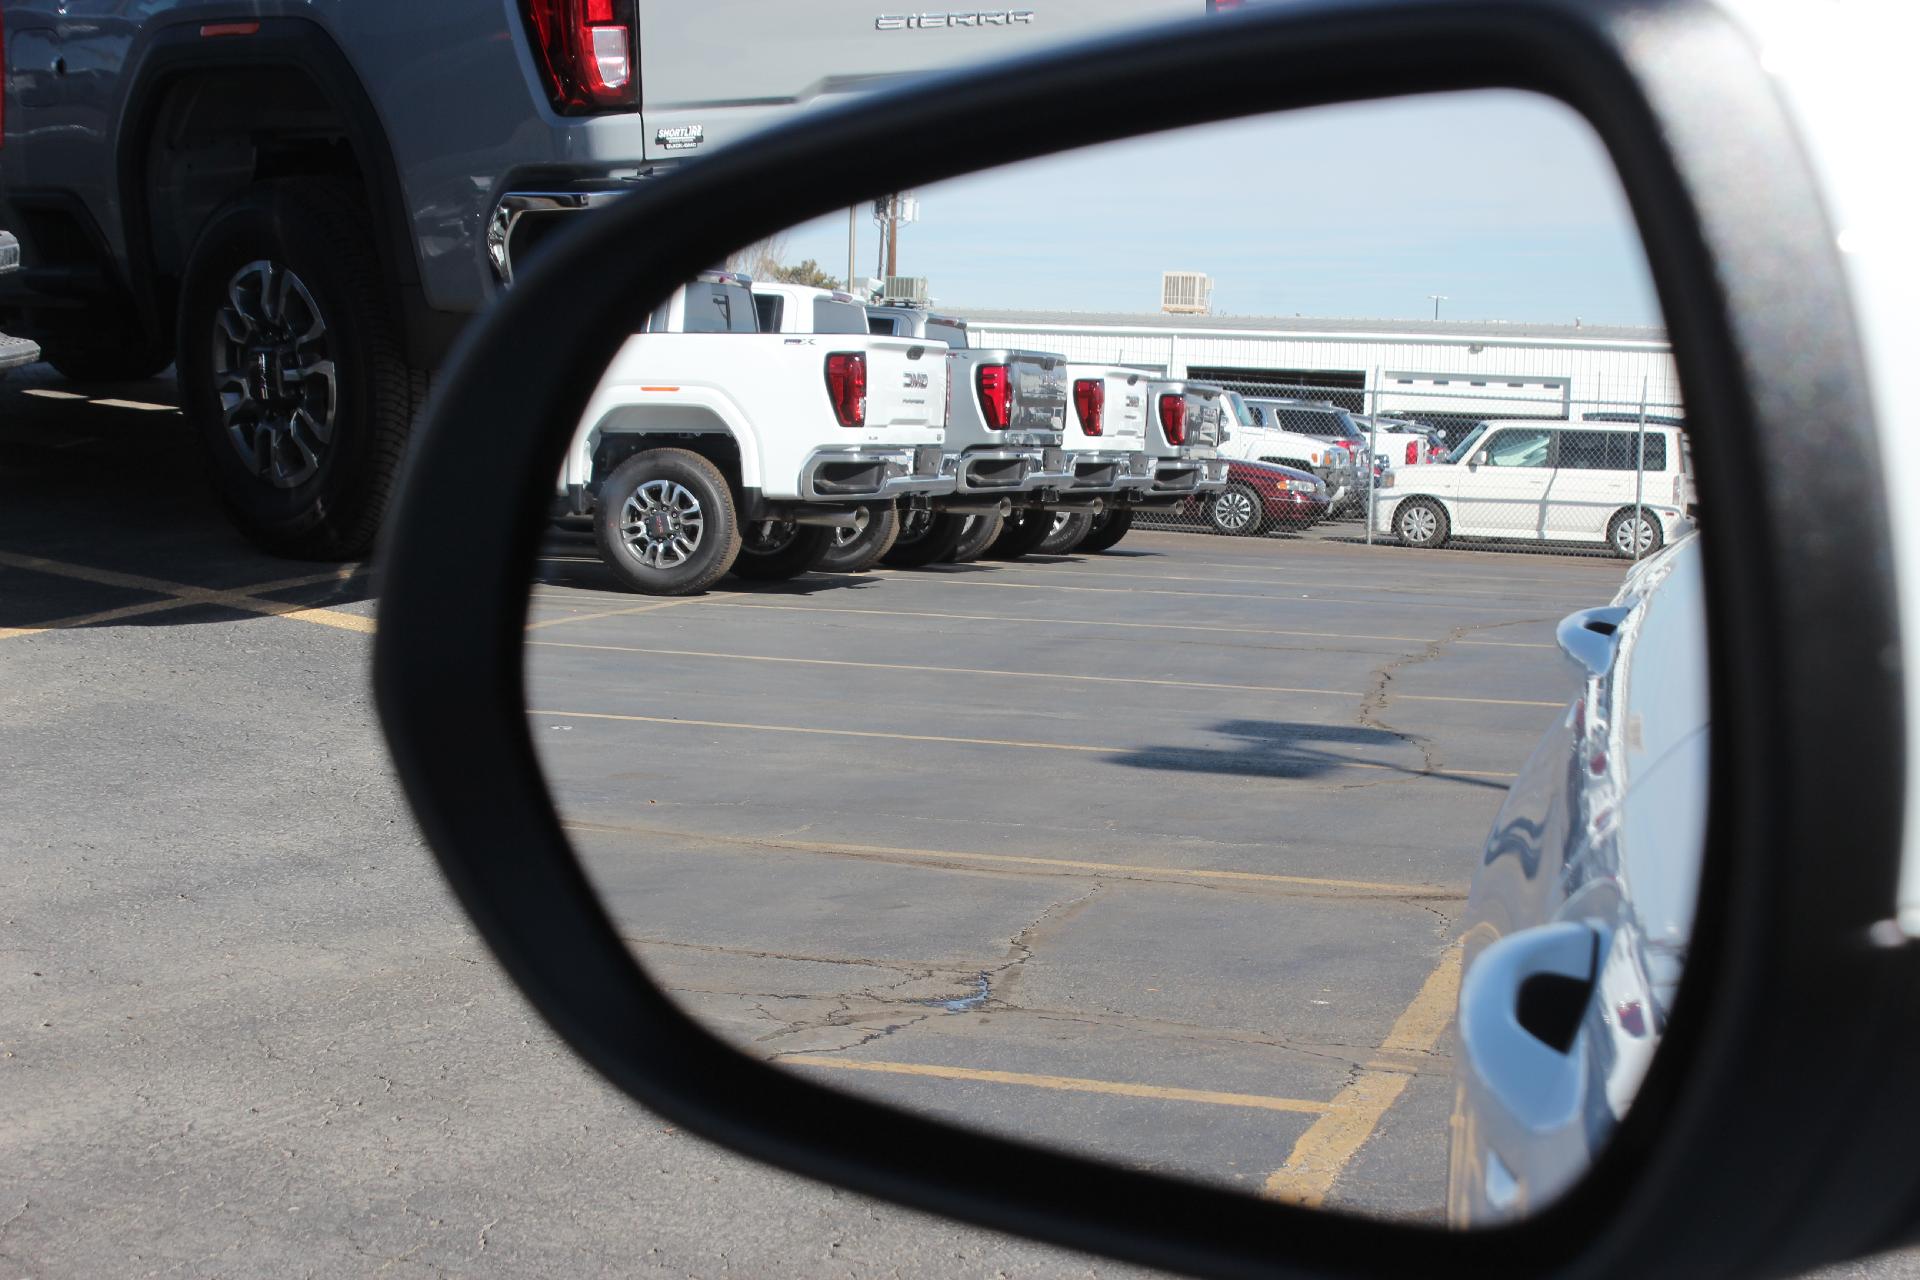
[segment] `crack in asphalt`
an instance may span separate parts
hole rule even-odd
[[[1345,789],[1361,789],[1389,782],[1403,782],[1415,777],[1444,772],[1443,763],[1438,748],[1427,736],[1400,729],[1384,720],[1382,714],[1391,698],[1391,685],[1397,675],[1406,669],[1432,662],[1442,657],[1447,648],[1474,634],[1503,628],[1552,621],[1544,618],[1526,618],[1453,627],[1445,636],[1427,642],[1420,652],[1403,654],[1375,669],[1370,676],[1370,682],[1360,704],[1356,719],[1361,726],[1390,734],[1415,748],[1422,756],[1422,767],[1418,772],[1404,777],[1359,784]]]

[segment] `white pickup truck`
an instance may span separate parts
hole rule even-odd
[[[757,281],[751,287],[760,332],[796,335],[846,334],[865,335],[871,333],[864,304],[851,293],[792,283]],[[893,548],[901,524],[897,502],[878,501],[860,506],[865,518],[864,526],[844,525],[832,528],[811,567],[831,572],[853,573],[869,569]],[[929,343],[934,353],[944,361],[945,343]]]
[[[817,559],[835,528],[863,528],[871,507],[905,497],[940,497],[956,489],[943,449],[947,366],[939,346],[860,333],[761,334],[749,280],[730,272],[705,272],[656,310],[616,356],[590,400],[560,474],[559,514],[591,515],[602,557],[637,591],[673,596],[703,590],[730,570],[744,577],[784,578],[804,571]]]
[[[990,548],[990,554],[1022,554],[1006,543],[1033,535],[1026,513],[1051,523],[1050,508],[1074,482],[1074,471],[1063,446],[1067,405],[1067,360],[1058,354],[995,348],[973,349],[964,322],[908,306],[870,306],[867,310],[872,332],[942,342],[947,346],[946,469],[957,482],[951,496],[906,504],[899,536],[885,561],[896,566],[920,566]]]
[[[1161,378],[1119,366],[1073,364],[1069,366],[1071,400],[1065,444],[1076,472],[1076,485],[1052,514],[1050,529],[1033,549],[1050,554],[1106,551],[1125,536],[1137,511],[1177,511],[1198,490],[1223,488],[1227,482],[1227,462],[1219,455],[1235,424],[1227,398],[1217,386]]]
[[[41,357],[37,343],[0,334],[0,372],[37,361]],[[17,271],[20,266],[20,251],[16,238],[9,232],[0,229],[0,275]]]
[[[1156,457],[1148,451],[1149,421],[1155,411],[1150,402],[1150,373],[1120,366],[1074,362],[1068,365],[1069,404],[1064,442],[1076,478],[1063,503],[1053,509],[1049,530],[1034,549],[1044,553],[1063,553],[1079,547],[1099,519],[1102,530],[1125,526],[1124,519],[1117,527],[1110,517],[1118,510],[1148,499],[1156,467]]]

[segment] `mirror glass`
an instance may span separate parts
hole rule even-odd
[[[741,1050],[825,1085],[991,1132],[1291,1202],[1476,1227],[1537,1209],[1575,1181],[1626,1111],[1661,1036],[1687,949],[1705,818],[1706,644],[1688,425],[1647,262],[1608,157],[1583,121],[1551,100],[1484,91],[1289,113],[1115,143],[888,195],[699,265],[606,370],[560,474],[526,634],[528,722],[578,853],[640,960],[690,1013]]]

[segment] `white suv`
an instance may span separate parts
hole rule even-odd
[[[1626,559],[1647,555],[1690,528],[1691,478],[1685,435],[1677,426],[1647,424],[1643,469],[1635,468],[1636,423],[1513,420],[1483,423],[1439,464],[1392,468],[1382,479],[1376,505],[1376,529],[1414,547],[1439,547],[1453,537],[1604,544]]]

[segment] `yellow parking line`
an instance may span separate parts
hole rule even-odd
[[[624,608],[550,618],[528,623],[525,629],[530,631],[570,623],[590,621],[651,612],[687,604],[700,603],[702,598],[696,596],[688,596]]]
[[[110,398],[92,399],[92,404],[104,407],[120,408],[144,411],[158,411],[173,412],[178,410],[179,406],[159,403]]]
[[[1380,1069],[1369,1064],[1337,1095],[1326,1114],[1314,1122],[1296,1142],[1285,1164],[1267,1177],[1263,1191],[1270,1198],[1310,1207],[1322,1204],[1339,1175],[1372,1134],[1389,1109],[1395,1104],[1413,1077],[1404,1071]],[[1382,1053],[1430,1054],[1452,1020],[1460,977],[1462,950],[1457,942],[1447,949],[1410,1004],[1401,1014],[1379,1047]]]
[[[51,389],[35,388],[22,389],[21,394],[46,399],[66,401],[84,401],[89,398],[82,394]]]
[[[775,656],[573,642],[529,641],[530,646],[751,662],[994,677],[1005,677],[1051,681],[1132,685],[1241,692],[1363,697],[1362,692],[1308,687],[1254,685],[1147,678],[1018,671]],[[1561,708],[1564,702],[1408,694],[1391,694],[1393,700],[1436,701],[1494,705]],[[535,626],[542,626],[569,619],[555,619]]]
[[[990,570],[983,573],[928,572],[924,570],[875,570],[871,574],[884,580],[931,584],[945,584],[1018,590],[1164,596],[1192,599],[1256,600],[1273,604],[1319,604],[1403,608],[1485,609],[1490,606],[1464,605],[1457,602],[1425,600],[1358,600],[1341,597],[1307,595],[1277,595],[1265,593],[1199,591],[1117,586],[1105,587],[1052,583],[998,581],[992,580],[1010,570]],[[1049,570],[1035,569],[1025,571],[1055,576]]]
[[[363,566],[353,566],[235,588],[209,588],[34,556],[0,551],[0,565],[118,588],[145,591],[171,597],[167,600],[147,602],[55,620],[26,627],[0,630],[0,640],[195,605],[215,605],[268,616],[277,616],[369,634],[375,628],[373,618],[334,609],[261,599],[259,593],[351,580],[365,571]]]
[[[526,714],[562,718],[671,725],[771,733],[783,733],[1044,750],[1103,755],[1137,755],[1143,748],[933,735],[916,735],[891,732],[705,720],[675,717],[532,708]],[[1399,772],[1412,776],[1484,778],[1510,780],[1519,776],[1515,773],[1451,769],[1428,773],[1381,764],[1333,757],[1328,766]]]
[[[1331,1104],[1311,1100],[1061,1076],[923,1064],[805,1055],[795,1055],[776,1059],[780,1063],[844,1071],[869,1072],[962,1081],[1016,1085],[1044,1089],[1309,1114],[1327,1113]]]
[[[1246,585],[1327,589],[1354,589],[1357,585],[1349,580],[1333,579],[1329,580],[1128,572],[1126,567],[1103,570],[1070,567],[1056,563],[1044,563],[1029,567],[1016,566],[1007,568],[976,565],[967,566],[972,573],[1026,572],[1054,576],[1073,576],[1115,581],[1131,580],[1189,582],[1211,585]],[[1362,588],[1398,595],[1447,596],[1479,596],[1507,598],[1528,593],[1511,590],[1491,591],[1465,587],[1419,587],[1394,585]],[[1577,584],[1561,584],[1570,593],[1569,598],[1588,599],[1592,595]],[[961,576],[953,570],[935,570],[933,576]],[[1247,565],[1221,566],[1247,569]]]
[[[574,820],[563,823],[567,829],[592,833],[683,840],[879,860],[899,859],[935,863],[959,862],[995,866],[1031,867],[1050,872],[1083,872],[1119,879],[1142,878],[1150,879],[1173,878],[1264,884],[1331,894],[1380,898],[1460,901],[1465,892],[1440,886],[1356,880],[1220,869],[1193,869],[1046,857],[795,840],[782,837],[746,837]]]
[[[1445,638],[1322,632],[1208,624],[1149,623],[1077,618],[1039,618],[1003,615],[974,615],[939,612],[846,608],[830,606],[799,606],[740,603],[744,599],[758,599],[754,593],[734,593],[731,599],[699,598],[701,602],[717,607],[829,614],[845,614],[1035,625],[1088,626],[1106,629],[1143,629],[1226,634],[1239,634],[1332,640],[1354,640],[1423,645],[1443,642]],[[1553,644],[1461,640],[1455,644],[1508,648],[1550,650],[1558,647]]]

